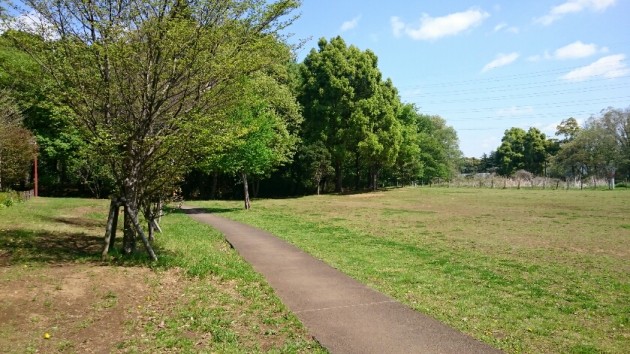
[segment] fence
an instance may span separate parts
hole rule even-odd
[[[447,182],[434,183],[433,186],[472,188],[520,189],[569,189],[608,188],[608,181],[605,179],[592,178],[578,179],[571,179],[563,180],[555,178],[541,177],[537,177],[530,179],[509,178],[497,176],[467,176],[465,177],[459,177]]]
[[[34,189],[31,190],[18,192],[20,200],[21,200],[25,201],[35,197]]]

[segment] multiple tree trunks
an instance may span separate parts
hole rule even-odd
[[[155,212],[145,213],[145,216],[148,220],[148,237],[140,225],[138,217],[138,209],[133,207],[123,198],[111,199],[104,240],[104,244],[101,258],[105,259],[110,251],[114,250],[115,239],[120,209],[121,205],[124,209],[124,224],[123,253],[128,254],[135,252],[136,237],[139,236],[143,243],[148,254],[153,261],[157,261],[157,257],[150,243],[154,240],[154,229],[161,233],[161,229],[156,219],[162,214]],[[161,202],[157,202],[155,209],[161,210]]]

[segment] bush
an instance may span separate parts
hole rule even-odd
[[[9,207],[13,205],[17,202],[21,201],[20,194],[14,191],[9,191],[7,192],[0,192],[0,207]]]
[[[620,183],[616,183],[615,188],[626,188],[624,189],[630,188],[630,183],[622,182]]]

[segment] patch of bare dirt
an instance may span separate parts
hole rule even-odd
[[[142,267],[118,267],[76,264],[65,264],[61,266],[36,268],[19,265],[0,268],[0,353],[47,352],[109,353],[118,349],[122,340],[127,340],[139,332],[132,327],[142,324],[142,311],[153,302],[158,302],[158,298],[177,298],[178,287],[169,286],[162,288],[150,285],[163,283],[163,277],[168,284],[177,283],[178,274],[174,271],[158,273]],[[155,291],[161,292],[160,296],[155,296]]]

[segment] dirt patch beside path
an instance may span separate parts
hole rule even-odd
[[[137,267],[117,267],[80,264],[65,264],[61,266],[45,267],[36,267],[20,265],[0,267],[0,352],[7,353],[42,352],[53,352],[108,353],[124,347],[121,343],[143,333],[135,326],[142,325],[142,312],[147,306],[160,307],[160,303],[168,303],[169,298],[178,298],[179,286],[160,286],[165,279],[180,278],[176,270],[157,273],[147,268]]]

